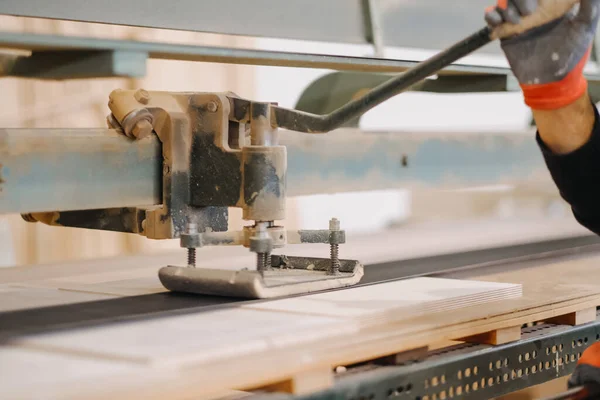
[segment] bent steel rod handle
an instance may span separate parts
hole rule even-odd
[[[434,74],[458,60],[481,48],[494,40],[518,34],[551,21],[562,16],[570,10],[580,0],[540,0],[538,8],[534,14],[524,17],[518,25],[508,23],[493,29],[486,27],[414,67],[374,88],[363,96],[344,105],[331,113],[323,115],[313,114],[291,109],[273,106],[271,116],[271,126],[308,133],[325,133],[341,126],[348,121],[360,116],[388,99],[408,90],[414,85]]]

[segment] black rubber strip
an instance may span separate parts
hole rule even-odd
[[[25,335],[140,320],[191,313],[205,312],[226,307],[236,307],[241,304],[263,301],[221,297],[171,293],[145,295],[21,310],[0,313],[0,344]],[[367,285],[418,276],[442,274],[470,268],[484,268],[523,259],[529,260],[600,251],[600,238],[595,236],[579,237],[465,252],[370,265],[365,268],[365,275],[360,285]]]

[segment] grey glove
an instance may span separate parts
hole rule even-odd
[[[593,41],[600,13],[600,0],[581,0],[579,5],[574,7],[567,15],[519,35],[501,41],[501,46],[515,75],[522,87],[526,104],[535,109],[555,109],[563,107],[580,98],[587,90],[587,82],[583,76],[583,72]],[[538,0],[499,0],[497,5],[486,10],[485,18],[489,25],[494,27],[507,22],[518,24],[521,18],[535,12],[538,6]]]

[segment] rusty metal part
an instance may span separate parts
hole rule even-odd
[[[250,145],[242,148],[243,203],[243,216],[244,220],[267,221],[281,220],[285,219],[286,195],[287,151],[284,146],[268,146]]]
[[[227,230],[227,207],[236,205],[239,199],[239,186],[233,193],[224,191],[226,196],[217,196],[207,201],[197,201],[191,190],[192,182],[198,182],[196,167],[206,161],[199,154],[203,152],[214,155],[210,168],[216,168],[215,163],[222,161],[217,155],[234,160],[237,155],[226,146],[228,124],[224,117],[228,114],[228,103],[221,94],[151,92],[146,95],[149,100],[147,107],[141,107],[135,96],[139,92],[118,90],[111,92],[109,106],[114,116],[118,119],[126,132],[131,132],[132,124],[144,120],[151,122],[154,130],[162,143],[163,163],[163,175],[162,180],[163,194],[162,205],[144,208],[146,221],[143,232],[148,238],[177,238],[184,232],[187,223],[196,223],[200,232],[208,230],[217,232]],[[206,114],[201,124],[193,123],[204,113],[208,102],[224,103],[216,113]],[[218,193],[222,178],[210,189]],[[225,140],[221,147],[214,145],[222,136]],[[226,173],[231,172],[225,168]]]
[[[150,135],[151,134],[153,129],[150,121],[143,119],[136,122],[131,131],[131,135],[137,139],[142,139]]]
[[[146,109],[142,108],[131,112],[122,119],[120,123],[125,134],[129,137],[139,139],[149,136],[152,132],[153,128],[152,124],[154,116]]]

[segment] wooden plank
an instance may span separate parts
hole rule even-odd
[[[372,327],[384,323],[391,315],[397,322],[409,320],[416,315],[423,315],[428,310],[449,310],[499,298],[514,298],[520,294],[520,285],[491,283],[476,281],[470,282],[437,278],[419,278],[411,280],[390,282],[385,284],[354,288],[343,291],[306,296],[327,309],[326,313],[315,315],[314,310],[302,310],[293,303],[288,307],[268,309],[268,302],[246,307],[204,312],[145,321],[34,336],[16,341],[18,345],[24,348],[135,363],[154,368],[163,368],[168,365],[178,369],[197,368],[210,369],[214,363],[220,364],[230,359],[232,370],[237,370],[237,360],[249,360],[259,355],[276,354],[286,350],[328,342],[336,347],[361,335],[363,327]],[[265,386],[289,391],[293,393],[305,393],[330,385],[333,363],[313,364],[314,354],[307,357],[298,354],[292,356],[295,372],[272,376],[271,372],[263,378],[231,385],[222,382],[218,385],[209,384],[210,392],[218,393],[226,389],[248,389]]]
[[[427,356],[427,352],[431,349],[427,346],[416,348],[416,349],[409,350],[394,354],[374,360],[374,363],[381,365],[397,365],[416,362],[424,360]]]
[[[17,341],[20,346],[37,349],[101,356],[149,365],[160,365],[205,364],[226,358],[232,359],[265,351],[276,351],[287,346],[313,342],[322,339],[338,340],[340,336],[356,334],[358,330],[356,324],[335,318],[318,316],[301,316],[287,313],[234,308],[216,311],[211,311],[93,328],[39,335]]]
[[[553,324],[575,325],[579,325],[591,322],[596,320],[597,314],[596,307],[590,307],[570,313],[554,317],[545,321]]]
[[[475,343],[497,345],[503,344],[515,341],[520,340],[521,336],[521,326],[513,326],[515,327],[510,327],[498,329],[491,331],[459,339],[466,342]]]
[[[297,395],[306,395],[321,390],[325,390],[333,385],[333,374],[331,368],[320,368],[322,369],[310,370],[299,373],[288,379],[271,385],[255,388],[262,391],[291,393]]]
[[[142,374],[125,374],[118,380],[112,379],[94,383],[89,382],[80,388],[79,398],[91,393],[100,393],[133,397],[148,393],[153,398],[176,397],[173,392],[207,396],[227,390],[259,387],[291,379],[304,371],[324,369],[370,360],[448,340],[470,336],[589,309],[600,304],[600,272],[597,267],[600,257],[589,256],[509,265],[493,271],[481,270],[457,273],[452,277],[469,277],[486,281],[523,283],[524,295],[520,298],[487,303],[485,307],[470,305],[459,310],[427,314],[405,320],[402,313],[386,312],[371,320],[361,318],[360,324],[352,323],[357,317],[311,315],[303,312],[242,309],[256,313],[243,318],[234,314],[222,314],[217,318],[200,318],[197,313],[175,321],[168,318],[114,326],[113,330],[91,329],[30,338],[20,344],[26,348],[56,352],[77,351],[79,355],[91,356],[124,355],[152,368]],[[229,336],[201,345],[205,336],[222,330],[229,326]],[[327,322],[302,325],[306,318],[325,318]],[[229,346],[229,353],[224,353],[218,346]],[[273,319],[258,314],[279,314]],[[214,352],[211,357],[203,356],[207,349]],[[130,348],[128,353],[122,351],[121,345]]]
[[[299,313],[303,314],[350,318],[373,321],[378,318],[389,318],[388,313],[396,313],[400,314],[394,319],[408,319],[416,316],[434,312],[448,311],[474,304],[483,304],[494,300],[518,297],[522,294],[522,287],[517,284],[500,284],[492,282],[473,281],[423,277],[354,288],[341,291],[335,291],[287,299],[264,302],[243,306],[244,308]]]
[[[85,381],[89,379],[102,380],[144,369],[138,365],[99,358],[75,356],[71,354],[41,351],[16,347],[0,346],[0,397],[4,399],[25,398],[42,398],[46,399],[62,397],[64,393],[60,386],[76,386],[79,381]]]

